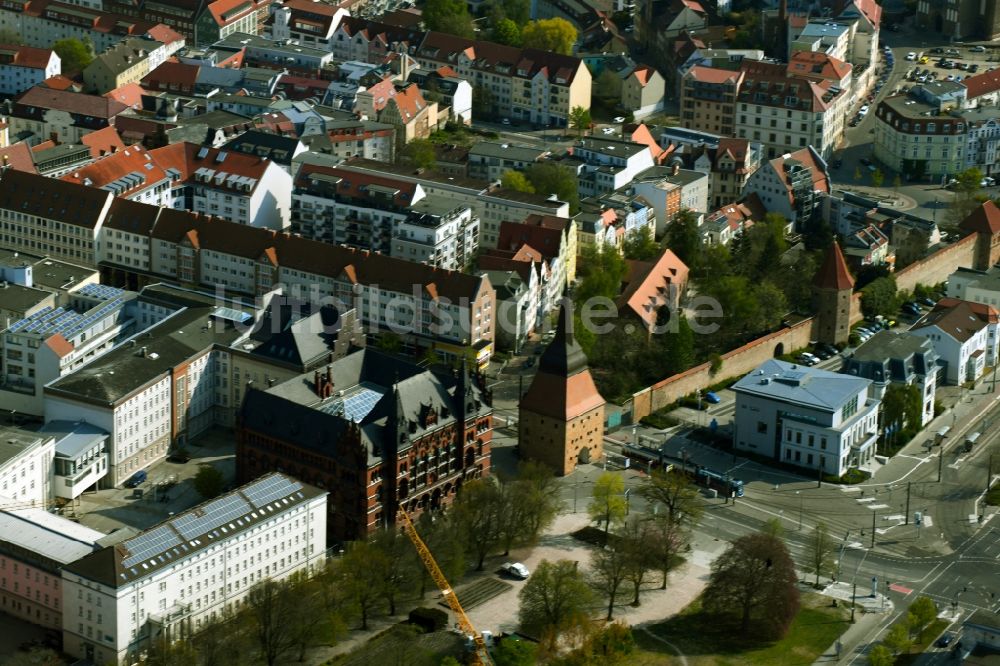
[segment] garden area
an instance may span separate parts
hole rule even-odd
[[[663,623],[648,627],[651,633],[668,641],[684,654],[690,666],[715,666],[723,664],[730,666],[773,666],[811,664],[830,647],[849,626],[849,611],[843,607],[832,607],[829,598],[810,593],[801,595],[801,607],[783,638],[774,641],[760,640],[756,634],[748,636],[733,631],[730,625],[718,622],[717,616],[705,611],[700,600],[696,601],[683,612]],[[671,653],[665,644],[641,633],[636,633],[637,644],[642,650]]]

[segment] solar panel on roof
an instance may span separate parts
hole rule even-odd
[[[129,552],[129,556],[123,560],[123,567],[133,567],[170,548],[180,545],[180,541],[169,525],[161,525],[122,543]]]
[[[228,495],[217,499],[204,506],[197,514],[189,513],[181,516],[173,521],[175,527],[185,538],[190,539],[207,533],[249,512],[252,508],[244,499],[237,495]]]
[[[283,476],[272,476],[260,480],[244,488],[242,492],[257,508],[261,507],[279,498],[285,497],[302,488],[302,485],[298,482]]]

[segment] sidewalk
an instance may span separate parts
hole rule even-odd
[[[888,614],[894,610],[894,603],[885,595],[879,594],[874,597],[870,596],[870,587],[858,585],[858,596],[854,599],[859,608],[855,611],[856,621],[813,663],[818,664],[838,663],[843,660],[849,660],[854,657],[857,650],[865,648],[871,635]],[[820,594],[837,600],[848,607],[852,599],[853,587],[851,583],[841,581],[832,583],[822,590]]]
[[[866,613],[861,615],[854,624],[849,627],[824,653],[817,658],[814,664],[826,666],[843,661],[849,661],[859,649],[863,650],[866,646],[866,639],[876,628],[882,619],[880,615]]]

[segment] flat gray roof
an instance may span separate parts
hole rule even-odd
[[[867,389],[872,381],[824,370],[772,359],[761,364],[758,368],[735,383],[732,388],[737,392],[789,402],[829,411],[836,411],[850,398]]]
[[[93,552],[96,548],[97,541],[105,537],[105,534],[71,521],[49,513],[42,509],[33,508],[10,511],[0,511],[0,543],[4,542],[30,551],[61,565],[69,564]]]
[[[55,437],[56,441],[55,449],[57,456],[72,459],[109,437],[109,433],[98,427],[82,421],[75,421],[56,420],[47,423],[38,431]]]

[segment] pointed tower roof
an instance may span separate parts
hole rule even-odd
[[[1000,232],[1000,210],[992,200],[987,200],[980,206],[975,209],[964,219],[959,223],[959,227],[965,231],[990,234],[991,235]]]
[[[570,300],[565,298],[560,311],[555,337],[541,357],[538,371],[520,403],[521,409],[558,419],[568,421],[603,405],[605,401],[598,391],[588,368],[585,354],[573,335],[573,323],[572,306]]]
[[[566,297],[561,305],[554,338],[541,357],[539,364],[539,371],[564,376],[573,374],[587,368],[587,359],[581,347],[575,340],[573,333],[573,323],[572,302]]]
[[[853,289],[855,282],[849,271],[843,254],[838,243],[834,241],[828,250],[825,259],[814,280],[814,286],[823,289],[833,289],[838,290]]]

